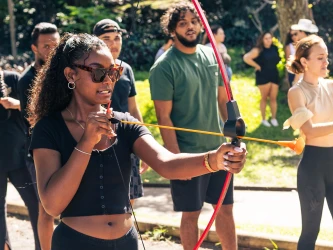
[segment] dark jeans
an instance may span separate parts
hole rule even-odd
[[[326,147],[306,146],[304,150],[303,156],[298,167],[297,181],[297,185],[301,208],[302,222],[302,230],[298,245],[298,250],[314,250],[318,234],[320,229],[320,225],[325,197],[331,214],[333,217],[333,147],[328,148]]]
[[[107,240],[95,238],[81,233],[73,229],[65,224],[61,222],[54,231],[52,239],[52,250],[74,250],[78,249],[83,250],[138,250],[138,237],[136,229],[133,227],[129,230],[127,234],[117,239],[111,240]]]
[[[5,242],[10,246],[7,227],[6,222],[6,204],[7,182],[7,178],[12,183],[19,193],[28,209],[31,223],[34,235],[35,243],[35,249],[40,250],[37,230],[38,208],[38,201],[32,184],[30,175],[26,167],[24,167],[11,171],[7,172],[0,172],[0,249],[3,250]]]

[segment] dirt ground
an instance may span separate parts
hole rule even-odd
[[[9,232],[9,236],[11,241],[12,247],[13,250],[34,250],[34,244],[33,235],[30,222],[25,217],[12,215],[7,215],[7,224]],[[179,239],[173,239],[170,241],[156,241],[145,239],[144,244],[146,250],[182,250],[183,248],[179,243]],[[199,250],[217,250],[222,248],[218,247],[211,243],[205,244]],[[139,249],[144,250],[141,240],[139,243]]]

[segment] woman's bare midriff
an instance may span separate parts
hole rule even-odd
[[[101,239],[110,240],[119,238],[125,235],[129,231],[133,224],[131,214],[118,214],[114,215],[96,215],[92,216],[70,217],[62,218],[62,222],[73,229],[83,234],[93,237]]]
[[[306,145],[321,147],[333,147],[333,134],[331,134],[329,135],[320,137],[312,138],[306,138]]]

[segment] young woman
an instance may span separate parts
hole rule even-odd
[[[225,34],[223,29],[222,26],[218,25],[213,25],[211,28],[219,53],[220,53],[224,63],[225,63],[227,74],[230,82],[232,75],[232,70],[230,66],[231,58],[229,54],[227,53],[227,49],[225,45],[224,44],[225,38]],[[211,43],[210,42],[205,45],[207,46],[212,47]]]
[[[115,64],[110,51],[102,40],[87,34],[65,34],[45,65],[39,73],[33,88],[30,106],[30,117],[33,128],[31,147],[37,171],[38,189],[42,203],[48,213],[54,216],[61,215],[61,222],[54,232],[52,242],[52,250],[81,249],[89,250],[94,249],[138,249],[137,234],[133,226],[128,192],[131,167],[130,154],[134,153],[161,175],[170,179],[183,179],[205,174],[211,171],[227,170],[233,173],[239,173],[244,166],[246,151],[243,144],[241,148],[228,144],[224,144],[216,150],[203,154],[172,154],[156,142],[146,127],[121,123],[111,124],[111,117],[125,121],[137,121],[127,113],[109,112],[101,106],[109,102],[114,86],[121,72],[121,67]]]
[[[298,167],[297,181],[297,185],[301,208],[302,220],[302,232],[298,244],[298,250],[304,250],[315,249],[315,244],[319,231],[325,196],[331,213],[333,215],[333,120],[332,112],[333,108],[333,81],[323,78],[327,76],[328,56],[328,50],[323,40],[319,37],[315,35],[311,35],[297,42],[295,58],[288,62],[288,70],[296,74],[303,73],[304,75],[303,79],[292,87],[288,93],[288,101],[292,116],[285,122],[284,127],[292,126],[295,129],[300,129],[301,134],[305,139],[306,144],[303,155]]]
[[[279,126],[278,122],[276,118],[277,108],[277,98],[279,86],[279,77],[278,73],[277,66],[280,60],[277,47],[273,45],[272,36],[271,32],[264,32],[258,39],[257,44],[252,50],[245,54],[243,58],[245,63],[255,68],[256,74],[256,84],[260,91],[261,95],[260,108],[262,119],[262,124],[267,127],[274,126]],[[266,119],[266,103],[269,98],[271,113],[271,124]]]

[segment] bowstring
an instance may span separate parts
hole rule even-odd
[[[130,199],[129,195],[127,196],[128,202],[129,204],[134,218],[135,224],[137,228],[138,233],[143,246],[143,249],[146,250],[142,237],[142,236],[139,229],[138,223],[136,219],[135,213],[132,205]],[[114,147],[112,147],[113,151],[117,164],[121,177],[123,185],[125,190],[127,189],[125,183],[125,182],[121,169]]]

